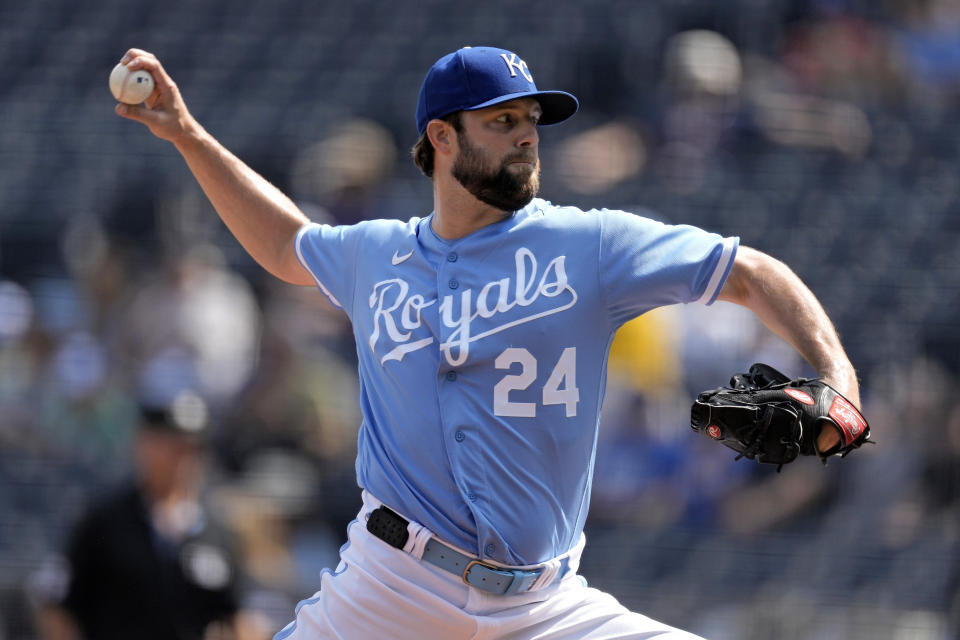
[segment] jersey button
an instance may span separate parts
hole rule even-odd
[[[495,551],[496,549],[495,545],[491,544],[487,544],[484,548],[484,553],[488,556],[492,555]]]
[[[467,495],[468,500],[474,503],[477,499],[477,495],[473,492],[469,492]]]
[[[459,287],[459,283],[457,279],[453,278],[452,278],[448,281],[448,285],[450,289],[456,289]]]
[[[448,371],[445,376],[448,381],[455,381],[457,378],[457,373],[454,371]]]
[[[462,442],[466,439],[466,434],[461,430],[457,430],[455,433],[455,440],[458,442]]]
[[[447,261],[453,263],[451,262],[456,262],[458,259],[458,254],[454,252],[450,252],[446,257]]]

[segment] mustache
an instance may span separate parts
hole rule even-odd
[[[502,164],[509,164],[515,162],[526,162],[534,165],[538,164],[538,160],[536,154],[532,152],[520,151],[509,154],[505,157]]]

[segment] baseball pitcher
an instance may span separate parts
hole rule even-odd
[[[177,88],[154,55],[132,48],[120,60],[132,70],[145,69],[155,77],[156,89],[142,106],[117,105],[117,114],[147,125],[154,135],[174,143],[230,231],[261,266],[288,283],[316,286],[351,319],[359,358],[361,421],[356,469],[364,506],[350,526],[337,568],[323,572],[318,592],[298,605],[295,620],[276,635],[276,640],[318,638],[523,639],[691,638],[695,636],[626,609],[611,596],[587,586],[577,573],[590,497],[599,412],[603,400],[608,349],[616,330],[625,322],[660,305],[729,301],[749,307],[769,328],[790,342],[855,412],[859,404],[858,382],[833,326],[813,294],[783,263],[729,239],[688,225],[666,225],[623,211],[558,206],[539,197],[539,126],[559,123],[576,113],[579,102],[567,92],[538,90],[530,66],[516,53],[492,47],[466,47],[439,59],[426,74],[418,97],[414,162],[433,183],[434,209],[405,221],[371,220],[344,227],[311,223],[294,203],[222,146],[191,116]],[[825,418],[804,431],[809,451],[826,458],[848,445],[843,429]]]

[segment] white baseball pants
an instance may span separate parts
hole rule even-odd
[[[467,585],[460,578],[381,541],[366,530],[365,517],[380,503],[365,493],[363,510],[348,528],[348,542],[341,550],[341,561],[336,571],[323,571],[320,591],[297,605],[296,619],[275,635],[274,640],[645,640],[703,640],[624,608],[613,596],[586,586],[585,580],[576,574],[583,544],[572,551],[566,577],[538,591],[506,596],[490,594]]]

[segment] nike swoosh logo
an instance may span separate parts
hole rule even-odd
[[[412,256],[413,250],[400,256],[397,250],[393,255],[391,261],[394,266],[401,264]]]

